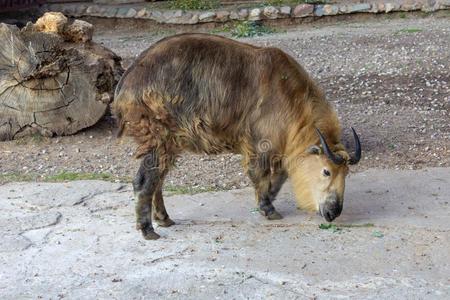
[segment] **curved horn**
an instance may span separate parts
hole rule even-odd
[[[320,130],[316,128],[317,133],[318,133],[323,150],[327,157],[334,163],[338,165],[342,164],[345,162],[343,158],[341,156],[337,155],[334,154],[329,148],[324,137],[320,131]]]
[[[361,157],[361,146],[359,138],[356,132],[352,126],[351,128],[352,130],[355,143],[355,152],[354,156],[351,156],[349,162],[350,166],[351,165],[357,164],[360,161]]]

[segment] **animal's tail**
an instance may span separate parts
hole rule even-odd
[[[121,138],[124,132],[125,128],[125,122],[119,101],[118,102],[116,98],[112,106],[112,111],[115,123],[117,128],[115,133],[117,138]]]
[[[137,97],[136,93],[131,91],[124,88],[119,90],[119,86],[118,86],[115,93],[114,101],[112,104],[112,114],[113,114],[117,129],[116,134],[117,138],[121,138],[124,134],[126,135],[133,136],[140,135],[136,127],[138,124],[142,123],[141,120],[146,114],[146,108],[141,104],[142,102]]]
[[[136,152],[136,157],[138,158],[149,153],[155,148],[167,147],[170,143],[173,137],[173,133],[175,126],[175,122],[164,107],[162,98],[154,93],[146,93],[140,98],[133,92],[125,91],[121,91],[117,96],[112,106],[112,110],[117,124],[117,138],[124,135],[133,137],[138,146]]]

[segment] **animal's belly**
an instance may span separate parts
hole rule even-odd
[[[187,137],[180,137],[178,144],[181,145],[182,150],[200,154],[212,154],[210,155],[225,153],[239,153],[238,148],[238,143],[229,141],[228,139],[215,136],[211,135],[203,134],[205,135],[191,135]]]

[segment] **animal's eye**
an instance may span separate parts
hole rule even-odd
[[[329,170],[325,169],[323,169],[323,175],[327,177],[329,177],[331,174]]]

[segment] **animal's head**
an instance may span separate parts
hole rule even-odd
[[[296,164],[295,168],[291,173],[291,177],[293,184],[299,207],[310,210],[318,211],[329,223],[340,215],[343,207],[345,184],[345,179],[349,170],[348,166],[358,163],[361,157],[361,147],[359,138],[354,129],[352,128],[355,144],[355,154],[350,156],[342,146],[333,145],[333,151],[329,146],[325,138],[320,131],[316,128],[320,141],[320,146],[316,145],[311,146]]]

